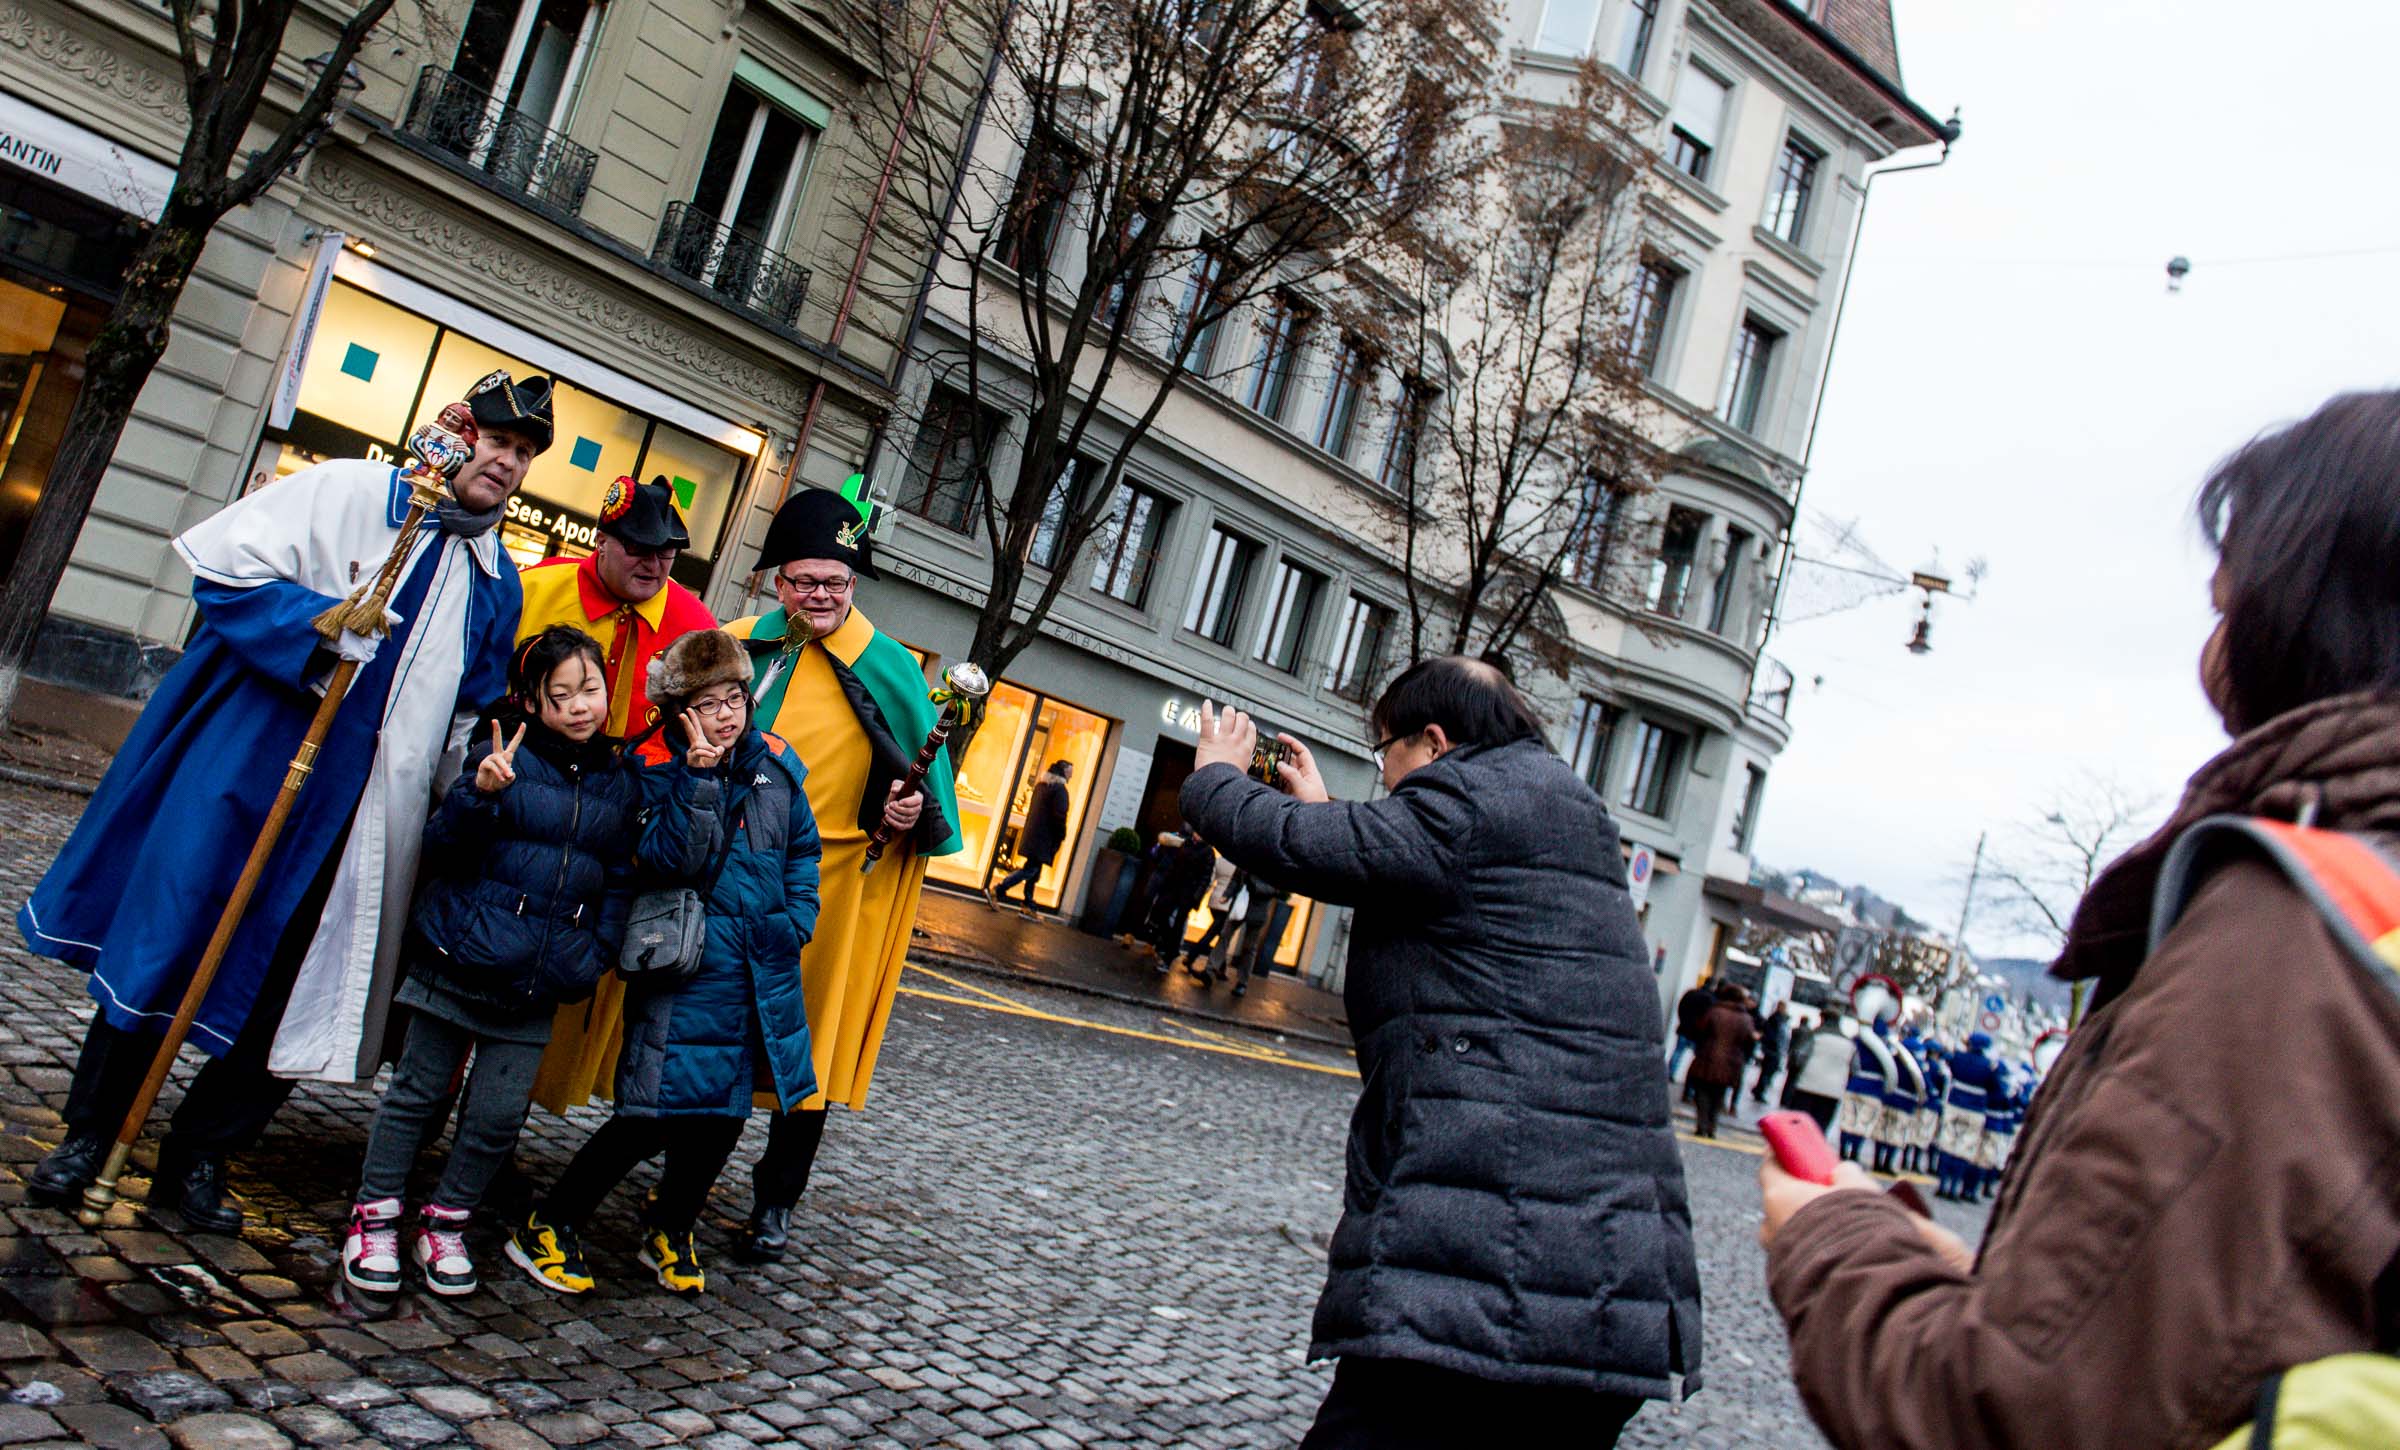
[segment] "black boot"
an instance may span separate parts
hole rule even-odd
[[[74,1133],[42,1159],[25,1179],[28,1195],[40,1201],[69,1206],[79,1202],[82,1190],[95,1181],[109,1149],[109,1140],[95,1133]]]
[[[245,1221],[240,1207],[228,1203],[224,1159],[216,1154],[177,1154],[170,1145],[163,1149],[150,1197],[151,1208],[177,1208],[188,1226],[196,1231],[238,1235]]]
[[[788,1246],[790,1207],[761,1206],[755,1208],[739,1247],[739,1256],[748,1263],[773,1263],[782,1260]]]

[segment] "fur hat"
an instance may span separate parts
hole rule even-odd
[[[711,686],[734,682],[746,690],[752,677],[748,657],[739,642],[722,629],[694,630],[677,638],[649,661],[646,677],[646,691],[651,701],[668,714],[679,710],[694,696]]]

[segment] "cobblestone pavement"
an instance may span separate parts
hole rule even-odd
[[[555,1298],[514,1272],[482,1236],[485,1290],[458,1301],[407,1295],[390,1317],[363,1316],[336,1294],[339,1231],[359,1164],[371,1091],[305,1087],[233,1177],[252,1217],[241,1239],[189,1234],[124,1202],[96,1233],[25,1201],[19,1175],[58,1135],[56,1111],[88,1009],[77,975],[24,953],[11,927],[0,943],[0,1370],[16,1393],[0,1406],[0,1445],[82,1441],[115,1450],[326,1445],[538,1450],[543,1445],[860,1446],[1289,1445],[1307,1425],[1328,1371],[1302,1362],[1325,1239],[1338,1208],[1342,1137],[1356,1086],[1346,1054],[1308,1042],[1212,1028],[1155,1010],[938,971],[911,971],[866,1114],[837,1114],[786,1265],[734,1267],[721,1252],[749,1201],[739,1172],[722,1184],[700,1235],[711,1293],[688,1301],[658,1291],[632,1257],[636,1185],[613,1198],[586,1236],[601,1287],[580,1299]],[[1820,1446],[1784,1378],[1782,1333],[1765,1301],[1755,1234],[1755,1156],[1736,1146],[1687,1145],[1707,1292],[1707,1389],[1682,1406],[1646,1408],[1624,1442],[1641,1446]],[[0,909],[12,916],[82,805],[80,798],[0,784]],[[535,1113],[519,1156],[537,1179],[553,1175],[600,1117]],[[755,1119],[737,1164],[764,1140]]]

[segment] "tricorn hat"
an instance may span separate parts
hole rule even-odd
[[[793,495],[780,507],[772,521],[756,569],[768,572],[796,559],[830,559],[846,564],[859,576],[870,579],[879,577],[871,564],[869,529],[875,506],[864,499],[864,476],[854,473],[840,491],[812,488]]]
[[[514,383],[504,369],[488,374],[468,391],[467,402],[478,428],[506,428],[523,434],[533,441],[536,453],[546,450],[553,442],[552,380],[536,375]]]
[[[664,475],[642,485],[630,476],[618,476],[604,492],[598,517],[598,531],[628,544],[642,549],[689,548],[691,540],[676,505],[673,489]]]
[[[648,664],[645,682],[647,696],[659,708],[670,713],[681,710],[694,695],[716,684],[737,683],[747,689],[751,679],[750,660],[737,640],[720,628],[688,631],[660,651]]]

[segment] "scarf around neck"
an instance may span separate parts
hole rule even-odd
[[[474,538],[487,533],[501,521],[506,509],[506,498],[489,510],[482,512],[470,512],[454,493],[446,492],[432,512],[444,533],[464,538]]]

